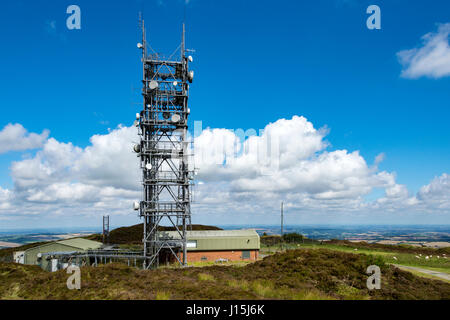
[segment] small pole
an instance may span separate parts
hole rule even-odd
[[[284,204],[285,203],[281,202],[281,238],[280,245],[282,250],[283,248],[283,224],[284,214],[283,210]]]

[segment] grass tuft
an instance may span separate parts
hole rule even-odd
[[[198,280],[201,281],[213,281],[215,280],[213,276],[209,274],[203,273],[199,273],[198,276]]]
[[[171,296],[170,293],[163,291],[161,291],[156,293],[156,298],[154,299],[159,300],[170,300]]]

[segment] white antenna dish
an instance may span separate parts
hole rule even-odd
[[[138,43],[137,46],[140,50],[141,49],[143,48],[143,45],[140,43]]]
[[[174,114],[172,117],[172,122],[179,122],[181,119],[180,115],[178,114]]]
[[[138,113],[136,113],[136,120],[139,120],[140,118],[140,114]]]
[[[194,78],[194,71],[190,71],[188,75],[188,78],[190,82],[192,82]]]
[[[140,153],[141,150],[140,145],[135,145],[133,148],[133,149],[136,153]]]
[[[175,80],[173,83],[173,87],[174,85],[176,87],[178,84],[177,80],[176,82]]]
[[[152,168],[152,165],[149,163],[147,163],[145,167],[149,172]]]
[[[140,209],[140,205],[139,202],[134,202],[133,205],[133,209],[136,211]]]
[[[190,114],[191,111],[189,107],[187,110],[187,114]]]
[[[191,56],[189,56],[188,59],[190,62],[193,62],[193,57]]]
[[[158,88],[159,85],[157,81],[152,80],[149,85],[150,89],[153,90],[157,88]]]

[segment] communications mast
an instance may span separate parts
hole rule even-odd
[[[148,51],[144,21],[141,19],[142,35],[142,42],[137,45],[142,51],[143,77],[143,109],[136,117],[136,124],[140,138],[140,143],[134,146],[134,150],[140,159],[140,165],[142,169],[143,189],[143,200],[139,203],[135,203],[135,209],[144,220],[144,232],[143,236],[144,252],[144,269],[158,268],[161,256],[187,266],[187,243],[186,234],[191,225],[191,186],[193,178],[193,173],[189,168],[190,147],[187,141],[188,118],[190,113],[188,105],[189,85],[193,81],[194,72],[189,70],[189,65],[193,60],[192,56],[187,56],[185,46],[185,28],[184,23],[181,44],[174,54],[166,58],[156,53],[149,47],[150,53]],[[167,233],[161,232],[158,228],[164,223],[174,227],[177,235],[169,237]]]

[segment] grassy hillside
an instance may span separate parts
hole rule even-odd
[[[450,284],[444,282],[421,278],[386,264],[381,258],[370,255],[349,253],[320,249],[301,249],[274,254],[260,261],[242,267],[224,266],[212,266],[200,268],[165,268],[153,271],[148,271],[133,269],[124,265],[110,264],[95,268],[87,267],[82,269],[82,289],[78,291],[71,291],[66,288],[67,274],[63,271],[49,273],[42,271],[37,267],[0,263],[0,299],[268,299],[446,299],[450,299]],[[372,264],[380,266],[382,273],[382,290],[367,291],[365,269]]]
[[[371,250],[379,250],[389,252],[394,252],[415,254],[434,255],[441,255],[443,254],[450,255],[450,247],[435,249],[436,248],[419,247],[407,245],[393,245],[373,243],[361,242],[352,242],[344,240],[332,240],[325,243],[332,245],[344,246],[350,248],[361,248]]]
[[[443,249],[421,248],[373,244],[368,244],[363,242],[359,243],[353,243],[345,241],[325,241],[322,243],[285,243],[283,246],[284,249],[327,249],[335,251],[359,254],[366,254],[381,258],[387,263],[415,267],[450,274],[450,254],[447,254],[448,248]],[[262,244],[261,249],[261,254],[265,255],[280,251],[280,245],[269,245]],[[422,272],[421,276],[426,276]]]

